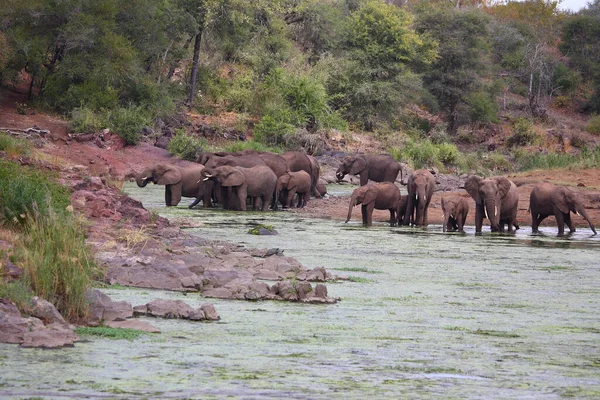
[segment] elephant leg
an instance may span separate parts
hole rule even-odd
[[[541,221],[542,220],[538,221],[540,214],[535,211],[532,208],[531,211],[532,220],[531,224],[532,228],[532,232],[538,232],[539,230],[539,224]]]
[[[247,197],[247,189],[246,187],[242,185],[242,186],[237,188],[237,198],[240,204],[240,207],[241,211],[247,211],[247,205],[246,207]]]
[[[197,197],[192,204],[189,205],[188,208],[191,209],[199,203],[201,199],[200,197]],[[206,204],[205,202],[204,204]]]
[[[564,235],[564,231],[565,215],[561,212],[560,211],[555,214],[555,216],[558,228],[558,235],[560,235],[560,236]]]
[[[364,208],[365,206],[366,214],[366,226],[370,227],[371,225],[372,227],[372,216],[375,204],[373,202],[366,205],[367,206],[363,205]]]
[[[172,198],[171,189],[171,185],[166,185],[165,188],[165,200],[166,206],[171,206],[171,196]]]
[[[572,220],[570,212],[565,215],[565,221],[570,230],[571,234],[572,233],[576,231],[576,229]]]
[[[304,192],[302,199],[303,197],[302,207],[305,207],[307,204],[310,198],[310,193],[308,192]]]
[[[367,220],[368,222],[367,215],[367,210],[366,205],[361,205],[361,210],[362,222],[363,226],[367,226]]]
[[[390,208],[389,210],[390,214],[390,218],[389,222],[392,227],[396,225],[396,212],[394,208]]]
[[[408,197],[403,225],[409,225],[414,221],[412,217],[414,210],[414,196],[413,196],[409,194]]]
[[[484,214],[483,209],[484,205],[482,204],[476,204],[476,213],[475,217],[476,229],[476,233],[481,233],[482,231],[482,227]]]
[[[294,206],[294,197],[296,193],[296,189],[294,188],[288,192],[288,198],[287,202],[290,207]]]

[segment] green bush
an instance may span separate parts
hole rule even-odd
[[[0,223],[11,226],[24,226],[29,218],[34,215],[45,217],[55,210],[59,213],[64,213],[70,202],[70,194],[68,188],[55,182],[49,174],[41,171],[21,166],[8,161],[0,160]]]
[[[252,140],[247,141],[239,141],[227,144],[223,149],[223,151],[232,152],[240,152],[247,149],[255,150],[261,152],[267,152],[281,153],[283,152],[282,148],[278,147],[268,146],[263,143]]]
[[[31,144],[28,140],[21,138],[17,138],[7,134],[0,133],[0,151],[4,151],[7,155],[12,156],[29,156],[31,152]]]
[[[122,108],[118,108],[111,112],[109,117],[109,121],[111,129],[117,132],[120,137],[124,139],[127,144],[134,145],[139,142],[142,129],[146,126],[151,125],[151,119],[146,111],[140,106],[130,104],[129,106]]]
[[[261,118],[259,123],[255,125],[253,132],[254,139],[267,145],[274,146],[282,144],[284,135],[288,133],[293,133],[295,130],[294,126],[284,120],[271,115],[266,115]]]
[[[546,154],[535,152],[531,152],[524,149],[514,149],[513,154],[519,170],[522,171],[537,169],[552,169],[572,167],[577,168],[594,168],[600,166],[600,147],[596,147],[593,151],[584,147],[579,155],[559,153],[552,153]]]
[[[389,149],[390,154],[400,161],[404,160],[408,162],[413,168],[417,169],[431,167],[441,168],[445,166],[456,165],[459,163],[462,157],[460,152],[454,144],[442,143],[437,145],[428,140],[415,141],[408,139],[402,147]]]
[[[509,147],[530,145],[535,141],[536,135],[533,129],[533,123],[531,120],[524,118],[520,118],[515,121],[513,128],[513,133],[507,140],[507,144]]]
[[[594,115],[589,119],[587,124],[586,126],[586,130],[590,133],[596,135],[600,135],[600,115]]]
[[[507,157],[502,154],[498,153],[491,153],[486,159],[482,160],[482,164],[487,168],[492,171],[498,171],[507,172],[513,170],[513,165],[507,158]]]
[[[29,286],[24,281],[20,280],[9,282],[0,279],[0,298],[10,299],[13,303],[14,302],[19,310],[27,314],[31,306],[31,300],[34,295]]]
[[[195,161],[199,152],[200,154],[206,145],[206,141],[204,138],[200,138],[181,129],[180,128],[169,143],[167,149],[169,154],[188,161]]]
[[[24,281],[29,283],[35,294],[53,303],[65,318],[72,320],[84,317],[88,311],[88,305],[86,299],[86,291],[90,288],[95,265],[92,254],[86,246],[84,232],[80,224],[71,214],[56,214],[52,212],[47,216],[31,218],[25,229],[25,234],[17,250],[19,265],[24,269]]]
[[[74,133],[90,133],[99,131],[109,126],[108,117],[107,113],[104,111],[95,111],[88,107],[79,107],[72,110],[69,125],[69,130]]]
[[[460,160],[461,154],[456,145],[448,143],[442,143],[436,145],[438,152],[438,159],[445,165],[455,165]]]
[[[498,123],[498,105],[494,99],[487,93],[482,91],[481,91],[470,94],[467,100],[470,110],[469,112],[471,121],[483,124],[492,123]]]

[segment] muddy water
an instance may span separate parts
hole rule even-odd
[[[600,396],[600,239],[583,229],[567,239],[554,237],[555,229],[545,228],[544,234],[532,236],[527,226],[511,237],[486,233],[476,237],[471,226],[465,234],[442,234],[440,225],[426,229],[390,228],[381,223],[366,231],[356,223],[299,218],[291,213],[242,213],[161,207],[163,194],[159,187],[144,191],[129,187],[127,191],[165,216],[195,218],[203,224],[189,232],[206,237],[242,242],[248,247],[279,247],[308,266],[324,266],[339,275],[349,275],[353,280],[328,284],[329,294],[343,299],[332,307],[283,303],[207,300],[198,295],[136,289],[105,290],[112,298],[142,304],[155,298],[182,299],[193,306],[212,301],[222,317],[221,323],[196,323],[168,320],[150,320],[164,333],[128,341],[91,338],[71,349],[56,351],[26,350],[10,345],[0,345],[0,396],[102,397],[247,398],[385,398],[429,398],[435,396],[455,398],[596,398]],[[256,222],[273,225],[280,234],[276,236],[253,236],[246,233]]]

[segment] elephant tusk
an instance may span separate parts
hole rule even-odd
[[[454,217],[451,213],[450,218],[454,218]]]
[[[424,202],[427,202],[427,197],[425,194],[424,198]]]
[[[490,219],[489,218],[486,211],[485,207],[485,205],[483,210],[484,212],[484,216],[486,219]]]
[[[580,216],[581,218],[581,214],[577,211],[576,210],[576,215]]]
[[[496,205],[495,208],[495,215],[498,215],[498,209]]]
[[[207,177],[202,180],[202,181],[206,181],[210,179],[211,178]],[[199,180],[198,183],[200,182]]]
[[[144,180],[148,179],[148,177],[143,177],[142,180]]]

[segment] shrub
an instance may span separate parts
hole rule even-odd
[[[255,151],[263,152],[268,151],[276,153],[281,153],[282,149],[279,147],[268,146],[262,143],[252,140],[247,141],[239,141],[228,144],[223,148],[224,151],[231,152],[239,152],[248,149],[257,150]]]
[[[437,145],[428,140],[414,141],[410,139],[405,142],[404,147],[398,148],[393,148],[389,150],[390,154],[400,161],[405,160],[415,169],[430,167],[435,167],[440,168],[446,165],[455,165],[459,163],[461,158],[461,154],[454,144],[450,144],[444,143]]]
[[[513,167],[511,163],[507,158],[507,157],[502,154],[496,153],[492,153],[483,161],[483,165],[487,168],[492,171],[501,171],[506,172],[510,171]]]
[[[71,115],[71,119],[69,123],[69,128],[71,132],[78,133],[87,133],[96,132],[109,126],[106,112],[100,111],[95,111],[88,107],[79,107],[72,110]]]
[[[140,133],[144,127],[151,124],[151,120],[146,111],[140,106],[130,104],[128,107],[118,108],[110,113],[109,121],[111,129],[117,132],[120,137],[124,139],[127,144],[134,145],[138,143],[140,139]]]
[[[498,105],[494,99],[490,97],[488,93],[481,91],[471,94],[467,100],[467,102],[470,108],[470,117],[471,121],[483,124],[492,123],[497,123]]]
[[[78,221],[70,214],[61,215],[50,212],[49,216],[30,218],[25,230],[25,234],[17,250],[17,254],[24,272],[24,280],[30,284],[34,293],[54,304],[61,314],[70,320],[81,318],[87,314],[88,308],[86,297],[86,292],[91,285],[92,277],[95,266],[92,254],[86,246],[83,229]]]
[[[198,153],[200,153],[206,144],[206,140],[202,138],[197,137],[192,134],[188,133],[182,129],[180,129],[169,143],[167,149],[169,154],[188,161],[195,161]]]
[[[266,115],[261,118],[259,123],[255,125],[253,133],[255,140],[273,146],[278,145],[283,143],[283,138],[286,133],[293,133],[295,130],[294,126],[283,119],[272,115]]]
[[[0,133],[0,151],[4,151],[8,156],[29,156],[31,152],[31,144],[28,140],[21,138],[16,138],[8,134]]]
[[[20,280],[11,282],[7,282],[0,278],[0,298],[4,298],[9,299],[16,304],[17,308],[24,313],[28,313],[28,311],[31,306],[31,301],[33,294],[29,286],[25,282]]]
[[[568,106],[569,102],[569,98],[566,96],[557,96],[554,101],[554,105],[559,108],[564,108]]]
[[[70,202],[70,194],[68,188],[55,182],[49,174],[38,170],[30,169],[8,161],[0,161],[0,222],[7,225],[24,225],[27,221],[28,216],[38,215],[43,217],[49,215],[52,209],[62,214]]]
[[[533,124],[531,120],[524,118],[520,118],[516,120],[513,126],[513,134],[507,140],[507,144],[509,147],[530,145],[535,141],[536,135],[533,129]]]
[[[456,164],[461,156],[461,154],[456,145],[447,143],[443,143],[436,145],[438,150],[438,159],[445,165],[452,165]]]
[[[596,135],[600,135],[600,115],[594,115],[589,119],[587,124],[586,126],[586,130],[590,133]]]

